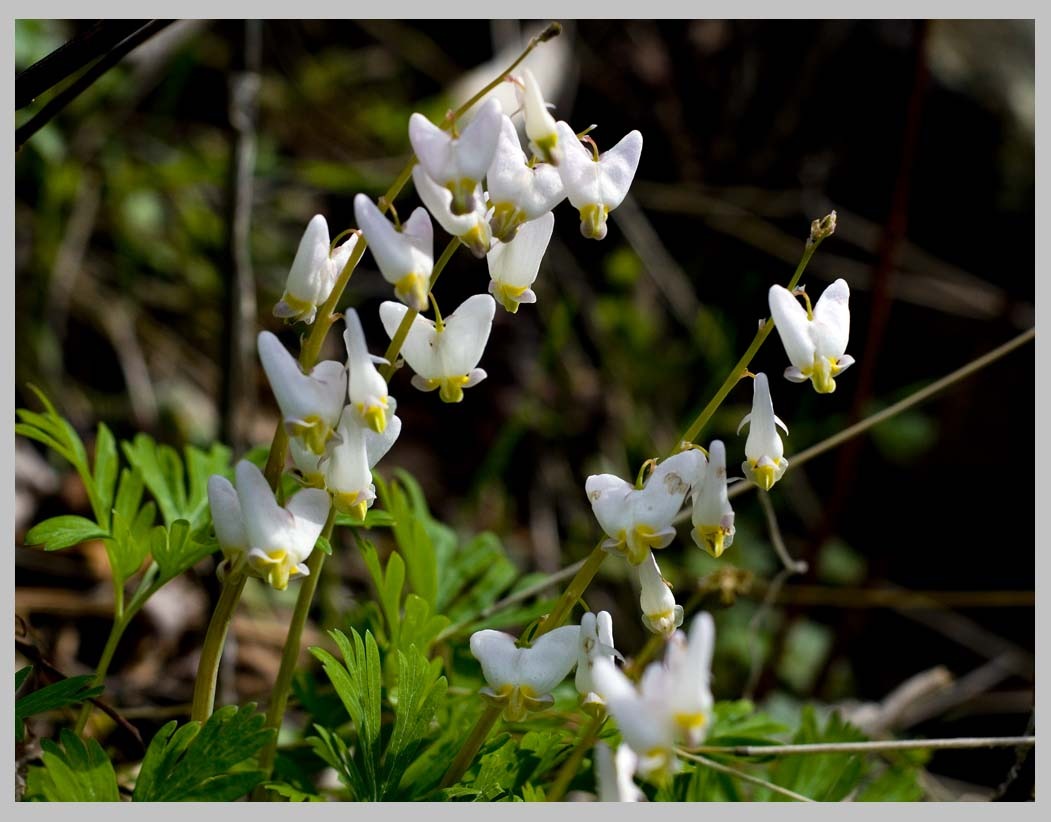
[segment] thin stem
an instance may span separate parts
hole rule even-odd
[[[129,623],[133,613],[115,618],[98,664],[96,670],[94,682],[95,686],[104,684],[105,677],[121,638]],[[93,710],[94,704],[87,700],[83,705],[77,719],[74,730],[77,735],[82,735]]]
[[[577,601],[579,600],[598,571],[608,554],[602,547],[600,543],[587,558],[563,593],[553,609],[540,623],[534,635],[534,640],[552,630],[561,626],[567,619]]]
[[[1036,746],[1036,736],[1011,736],[1007,737],[970,737],[917,740],[889,740],[853,742],[773,745],[701,746],[690,749],[691,753],[739,756],[774,756],[837,753],[860,753],[925,749],[933,750]]]
[[[710,759],[680,750],[678,754],[682,757],[696,762],[714,770],[744,781],[754,784],[779,794],[801,802],[815,802],[815,800],[766,780],[722,764]]]
[[[553,802],[560,801],[565,794],[571,781],[577,773],[585,755],[594,745],[608,715],[604,712],[592,717],[570,755],[560,769],[553,784],[546,794],[546,801]]]
[[[682,441],[693,442],[717,410],[741,377],[746,374],[751,361],[774,328],[773,318],[767,318],[760,327],[748,348],[732,369],[714,396],[694,420],[681,438]],[[791,291],[796,287],[810,260],[824,238],[825,237],[812,235],[812,240],[807,243],[803,254],[787,287]]]
[[[1031,328],[1005,343],[903,399],[814,445],[794,455],[790,461],[790,468],[796,468],[823,453],[912,407],[925,401],[937,393],[996,361],[1035,338],[1035,328]],[[755,486],[751,483],[739,483],[728,491],[731,499]]]
[[[760,495],[760,503],[767,521],[770,538],[777,554],[783,565],[785,572],[805,574],[809,566],[805,561],[793,559],[789,554],[779,527],[775,511],[768,492],[763,491]]]
[[[467,770],[498,719],[502,711],[502,705],[487,702],[484,709],[470,735],[461,748],[453,762],[443,777],[440,787],[446,788],[456,784]]]
[[[247,578],[243,573],[229,575],[223,582],[221,594],[211,617],[199,660],[195,684],[191,714],[191,719],[202,722],[206,721],[213,713],[218,672],[227,634]]]
[[[414,321],[418,314],[417,310],[411,309],[406,312],[383,357],[389,362],[381,370],[381,375],[389,383],[394,373],[398,356]],[[440,275],[460,245],[459,239],[454,237],[449,242],[433,266],[428,288],[432,290]]]

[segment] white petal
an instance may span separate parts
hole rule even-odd
[[[634,520],[636,525],[643,524],[654,530],[661,530],[669,527],[681,507],[686,494],[690,489],[689,478],[697,474],[696,465],[698,458],[703,459],[703,455],[695,449],[690,449],[662,461],[647,479],[644,488],[635,495],[634,504]]]
[[[599,203],[601,196],[601,181],[599,167],[589,150],[580,142],[572,128],[563,121],[558,121],[557,128],[559,145],[562,150],[562,158],[558,167],[558,171],[571,204],[578,209],[590,204]]]
[[[342,405],[346,390],[345,373],[342,365],[333,361],[328,361],[318,364],[310,375],[304,374],[296,361],[274,334],[263,330],[258,337],[258,349],[261,362],[284,419],[305,419],[312,416],[317,416],[330,425],[334,424]]]
[[[526,223],[519,229],[514,239],[509,243],[494,242],[487,256],[488,265],[491,278],[495,281],[515,287],[528,287],[536,280],[541,262],[551,239],[554,223],[554,215],[549,212],[537,219]]]
[[[317,214],[310,221],[301,239],[288,276],[285,289],[288,293],[300,300],[315,305],[323,301],[327,295],[322,296],[325,284],[326,264],[329,257],[329,233],[327,223],[323,215]]]
[[[515,644],[515,638],[509,634],[489,629],[473,633],[470,638],[470,649],[473,656],[480,662],[485,680],[492,688],[497,689],[504,685],[517,684],[517,674],[515,664],[519,650]]]
[[[401,354],[416,374],[426,379],[443,377],[442,366],[437,354],[435,326],[432,321],[418,315],[414,318],[401,350]],[[408,309],[404,304],[386,300],[380,307],[381,321],[389,337],[393,339]]]
[[[625,741],[633,750],[645,752],[670,748],[674,740],[665,718],[654,710],[639,697],[631,683],[613,664],[604,659],[600,659],[595,662],[592,674],[598,692],[605,700],[609,711],[615,719]]]
[[[751,424],[745,446],[745,453],[749,460],[757,460],[765,456],[776,462],[780,460],[784,453],[783,444],[777,432],[773,405],[768,380],[765,373],[758,373],[753,380],[753,403],[751,416]]]
[[[488,194],[493,205],[509,204],[523,212],[526,220],[533,220],[550,211],[565,197],[565,190],[558,169],[548,164],[540,164],[530,168],[519,142],[518,134],[510,118],[503,116],[500,135],[492,162],[487,173]]]
[[[321,489],[310,488],[301,490],[292,497],[287,506],[287,510],[294,516],[295,521],[293,531],[294,538],[288,547],[292,562],[297,564],[305,561],[312,551],[324,527],[330,508],[330,499],[328,493]]]
[[[692,521],[694,526],[708,526],[724,525],[733,528],[733,511],[729,501],[727,485],[725,445],[717,440],[712,442],[709,448],[709,460],[707,476],[699,494],[694,495]]]
[[[770,312],[788,357],[794,367],[805,370],[812,368],[815,349],[811,336],[806,311],[793,294],[780,285],[772,285],[768,296]]]
[[[340,439],[331,449],[328,460],[325,464],[326,484],[329,490],[335,493],[352,496],[366,490],[372,481],[365,441],[365,433],[370,430],[361,424],[351,409],[346,409],[341,418],[337,432]]]
[[[369,354],[362,326],[356,310],[351,308],[345,314],[346,329],[343,336],[348,355],[348,368],[349,372],[348,389],[349,400],[353,403],[362,403],[367,406],[387,396],[387,384],[375,366]]]
[[[441,363],[442,372],[440,376],[453,376],[466,375],[477,366],[488,340],[495,311],[495,301],[487,294],[477,294],[468,298],[446,319],[443,332],[437,335],[437,355]]]
[[[475,200],[476,206],[475,210],[463,215],[456,215],[451,211],[453,196],[449,189],[434,182],[420,165],[413,169],[412,175],[417,192],[429,212],[445,231],[454,236],[461,237],[480,225],[488,225],[485,221],[485,206],[480,187],[476,188]]]
[[[620,478],[610,474],[590,475],[586,480],[585,489],[597,520],[605,533],[613,539],[618,539],[633,526],[633,512],[629,501],[635,489],[633,485]]]
[[[402,424],[401,418],[393,414],[389,419],[382,433],[377,433],[369,428],[364,431],[367,461],[370,468],[374,467],[386,454],[394,444],[401,432]],[[393,405],[395,400],[392,398],[388,401]]]
[[[602,198],[599,202],[611,209],[615,208],[622,202],[628,191],[635,175],[640,159],[643,141],[641,133],[636,130],[626,135],[612,149],[600,155],[599,162],[602,172]]]
[[[422,167],[437,183],[444,184],[452,166],[452,136],[432,123],[421,113],[412,113],[409,122],[409,138],[414,151]]]
[[[840,278],[827,287],[813,308],[814,321],[813,334],[817,351],[820,356],[837,358],[843,355],[848,344],[850,319],[849,314],[849,288],[845,280]]]
[[[484,177],[494,154],[501,127],[502,109],[498,101],[494,99],[488,99],[479,107],[471,122],[464,128],[459,138],[454,141],[457,164],[461,173],[464,178],[480,182]]]
[[[433,241],[431,224],[425,209],[417,208],[403,225],[403,231],[399,232],[382,214],[372,200],[363,194],[358,194],[354,199],[355,216],[379,268],[385,279],[393,285],[409,274],[429,278],[433,265]]]
[[[288,550],[295,521],[293,515],[279,506],[262,472],[253,463],[243,460],[236,465],[236,486],[249,545],[253,548],[268,552],[274,550]]]
[[[523,66],[521,73],[525,89],[523,99],[526,133],[530,140],[536,142],[549,137],[556,132],[556,122],[548,110],[537,82],[531,71]]]
[[[244,528],[240,503],[233,485],[222,475],[213,475],[209,477],[207,488],[209,503],[217,539],[223,553],[247,550],[248,543]]]
[[[539,637],[530,648],[521,650],[517,683],[529,686],[539,695],[550,693],[569,673],[577,662],[580,626],[565,626],[555,629]]]
[[[618,748],[615,758],[606,742],[598,742],[594,748],[598,801],[603,802],[637,802],[644,798],[644,794],[632,780],[638,763],[638,757],[627,744],[621,744]]]

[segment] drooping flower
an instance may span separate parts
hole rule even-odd
[[[344,404],[347,390],[346,370],[344,365],[335,361],[324,361],[316,365],[309,374],[304,374],[298,363],[274,334],[265,330],[258,335],[258,350],[261,362],[283,417],[285,426],[291,438],[298,439],[306,449],[315,454],[321,454],[338,420]]]
[[[485,200],[479,185],[476,189],[473,198],[475,205],[473,209],[461,215],[452,212],[452,193],[446,188],[435,183],[420,166],[415,166],[412,173],[417,192],[432,216],[450,234],[458,238],[478,258],[484,257],[491,245],[491,231],[487,216]]]
[[[683,607],[677,604],[669,584],[664,580],[652,551],[647,558],[636,567],[640,586],[640,605],[643,617],[643,622],[650,631],[668,637],[683,623]]]
[[[844,279],[838,279],[825,289],[811,311],[802,307],[793,293],[778,285],[771,286],[769,293],[769,307],[784,348],[792,364],[783,375],[792,382],[803,382],[810,380],[818,393],[832,393],[835,389],[835,377],[855,362],[854,358],[844,353],[848,342],[850,321],[849,310],[849,287]]]
[[[423,392],[439,389],[441,398],[444,402],[460,402],[463,397],[463,389],[477,384],[486,377],[486,372],[477,366],[487,342],[495,312],[495,302],[489,295],[479,294],[468,298],[438,326],[436,322],[420,316],[414,318],[401,350],[403,357],[416,373],[412,379],[412,385]],[[380,317],[387,334],[393,339],[407,311],[405,306],[388,300],[380,305]]]
[[[691,449],[664,460],[656,466],[641,489],[613,475],[607,474],[588,476],[585,488],[598,522],[609,538],[603,545],[606,550],[624,556],[632,565],[640,565],[652,549],[664,548],[674,539],[675,531],[672,523],[690,489],[691,478],[697,474],[698,459],[704,459],[697,450]]]
[[[285,289],[281,299],[274,307],[273,314],[279,318],[304,321],[309,324],[313,322],[318,308],[328,298],[337,279],[356,245],[358,236],[354,234],[334,250],[330,250],[329,230],[325,217],[317,213],[310,221],[301,239],[286,281]]]
[[[355,216],[383,277],[394,286],[395,295],[414,310],[421,311],[427,308],[430,276],[433,268],[433,229],[426,208],[418,207],[402,225],[400,231],[386,219],[370,198],[363,194],[357,194],[354,201]]]
[[[549,212],[522,226],[513,240],[508,243],[494,242],[487,256],[490,278],[489,291],[509,313],[517,313],[520,303],[536,303],[536,296],[530,287],[537,278],[541,262],[551,238],[554,224],[554,215]]]
[[[627,744],[621,744],[614,755],[608,745],[601,741],[594,746],[594,758],[598,802],[638,802],[646,797],[633,780],[638,763],[638,757]]]
[[[529,68],[521,68],[521,78],[523,82],[522,101],[524,112],[526,134],[530,142],[530,148],[537,157],[544,162],[557,166],[561,158],[556,122],[543,98],[540,87]]]
[[[711,442],[707,468],[704,472],[704,478],[699,488],[695,483],[692,493],[692,535],[695,543],[717,558],[732,544],[735,531],[733,510],[729,501],[727,481],[725,446],[720,440]]]
[[[480,662],[488,687],[480,691],[483,697],[504,706],[504,716],[509,721],[522,721],[528,712],[542,710],[553,703],[550,693],[569,673],[577,662],[580,626],[563,626],[542,635],[528,648],[516,648],[514,637],[509,634],[489,629],[476,632],[470,638],[471,653]]]
[[[575,684],[578,692],[583,696],[585,709],[603,706],[604,700],[595,691],[591,673],[596,659],[602,657],[611,661],[620,655],[614,647],[612,623],[611,615],[606,610],[598,613],[586,612],[582,615],[580,626],[578,656]]]
[[[371,470],[390,449],[400,433],[402,425],[400,418],[395,415],[396,401],[392,396],[389,400],[389,418],[383,431],[379,433],[361,424],[350,406],[345,409],[337,429],[337,437],[330,445],[327,455],[319,462],[324,470],[326,486],[333,496],[333,503],[338,511],[349,515],[358,521],[363,521],[367,510],[376,499]]]
[[[501,120],[499,139],[487,176],[488,196],[493,209],[491,221],[493,236],[504,242],[510,242],[522,224],[539,218],[548,213],[566,197],[561,175],[554,166],[543,163],[531,167],[520,145],[518,134],[510,118],[504,115]]]
[[[491,162],[499,132],[502,109],[498,101],[490,99],[478,107],[477,113],[458,137],[436,126],[420,113],[412,113],[409,123],[409,139],[421,166],[432,180],[452,193],[452,213],[458,215],[467,214],[474,210],[477,189]]]
[[[263,579],[279,590],[285,589],[291,577],[309,575],[309,570],[305,564],[321,533],[328,515],[330,504],[328,494],[322,490],[312,488],[299,491],[284,508],[279,506],[261,471],[252,463],[242,460],[235,468],[236,489],[221,475],[212,475],[208,482],[208,495],[218,541],[228,563],[235,566],[241,565],[250,573]]]
[[[606,236],[606,222],[609,212],[619,206],[626,196],[638,166],[642,148],[642,134],[636,130],[629,133],[611,149],[596,157],[578,139],[570,126],[562,120],[557,125],[559,142],[563,149],[563,157],[558,169],[571,204],[580,212],[582,235],[599,241]]]
[[[377,433],[382,433],[394,412],[392,402],[387,390],[387,383],[376,368],[377,362],[385,364],[386,360],[369,354],[361,322],[355,309],[349,309],[345,315],[346,327],[344,338],[347,351],[349,412],[355,416],[359,422]]]
[[[644,672],[637,690],[628,678],[606,659],[599,659],[594,666],[594,680],[618,726],[625,743],[639,756],[638,772],[645,777],[662,777],[675,771],[678,766],[674,748],[680,742],[694,747],[702,742],[710,722],[713,700],[710,690],[710,667],[714,642],[714,625],[709,614],[701,613],[692,622],[688,639],[679,631],[671,639],[663,662],[651,663]]]
[[[747,477],[766,492],[782,477],[788,466],[788,461],[784,457],[783,443],[775,428],[780,425],[787,435],[788,429],[780,418],[775,415],[768,380],[764,372],[754,376],[752,411],[743,418],[737,430],[738,435],[745,424],[751,425],[745,446],[746,461],[742,463],[742,469]]]

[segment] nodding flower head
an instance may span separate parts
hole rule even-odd
[[[557,166],[568,197],[572,205],[579,211],[581,219],[581,233],[587,238],[602,240],[607,232],[606,222],[609,212],[619,206],[626,196],[637,169],[641,154],[643,140],[640,132],[633,130],[612,148],[597,157],[582,144],[568,124],[560,120],[557,126],[560,145],[564,146],[562,162]]]
[[[277,589],[284,590],[291,578],[310,574],[305,562],[310,555],[325,524],[330,508],[329,496],[325,491],[312,488],[299,491],[282,509],[260,470],[252,463],[242,460],[235,468],[236,488],[221,475],[210,476],[208,484],[208,496],[217,538],[228,565],[245,571],[264,580]]]
[[[707,468],[699,488],[695,485],[691,493],[693,502],[692,517],[693,528],[692,535],[695,542],[717,559],[732,543],[735,532],[734,513],[729,501],[727,479],[725,446],[720,440],[711,442]]]
[[[320,213],[311,219],[301,239],[286,281],[285,289],[281,299],[273,309],[274,315],[281,318],[312,323],[315,319],[317,308],[327,300],[341,271],[346,264],[358,240],[357,233],[331,251],[327,221]]]
[[[529,139],[531,151],[542,161],[557,166],[560,161],[562,153],[559,143],[556,121],[549,111],[538,83],[530,70],[523,67],[520,72],[523,84],[522,101],[524,112],[526,134]]]
[[[514,239],[510,243],[495,242],[486,257],[491,278],[489,291],[504,308],[511,313],[517,313],[520,303],[536,303],[536,296],[531,287],[538,275],[540,265],[553,231],[554,217],[550,212],[535,220],[525,223],[518,231]]]
[[[541,636],[528,648],[516,647],[515,638],[509,634],[487,629],[474,633],[470,639],[471,654],[480,662],[488,686],[481,691],[483,697],[504,707],[504,716],[509,721],[522,721],[530,711],[541,711],[554,703],[550,693],[569,673],[577,663],[580,626],[563,626]]]
[[[608,537],[603,547],[626,558],[632,565],[638,565],[645,560],[651,549],[665,548],[674,539],[675,531],[672,523],[690,489],[692,478],[698,473],[698,460],[703,461],[703,456],[694,448],[660,461],[641,489],[611,474],[593,475],[587,478],[585,489],[598,522]]]
[[[788,429],[782,421],[775,415],[768,380],[764,372],[754,376],[752,411],[743,418],[738,428],[738,435],[746,423],[750,425],[745,447],[746,460],[741,464],[745,475],[766,492],[782,477],[788,466],[788,461],[784,457],[783,443],[777,432],[778,424],[788,434]]]
[[[608,611],[603,611],[596,614],[590,611],[583,614],[580,625],[578,655],[575,683],[577,690],[584,698],[585,709],[591,711],[601,708],[604,704],[604,700],[596,691],[592,677],[592,670],[596,660],[601,657],[612,662],[615,657],[622,658],[614,646],[612,619]]]
[[[509,118],[504,114],[497,147],[487,174],[488,195],[493,209],[490,225],[494,236],[505,243],[511,242],[522,225],[545,216],[565,198],[565,191],[559,171],[551,165],[544,163],[531,166],[521,148],[517,131]]]
[[[356,310],[350,308],[345,315],[346,329],[344,333],[344,340],[348,356],[348,396],[350,404],[347,410],[363,425],[378,433],[383,433],[394,412],[391,399],[388,394],[386,382],[376,367],[377,363],[386,364],[387,360],[369,354],[362,326]]]
[[[355,217],[383,277],[394,286],[395,296],[414,310],[422,311],[427,309],[431,273],[433,269],[433,229],[426,208],[418,207],[402,225],[399,230],[385,218],[376,205],[365,194],[358,194],[354,201]]]
[[[402,356],[416,373],[411,384],[421,391],[439,390],[443,402],[460,402],[463,398],[463,389],[477,384],[486,377],[486,371],[477,367],[488,339],[495,312],[495,303],[489,295],[477,294],[470,297],[445,319],[440,328],[433,321],[420,316],[415,317],[402,347]],[[404,305],[388,301],[380,305],[380,317],[387,334],[393,339],[407,311]]]
[[[417,192],[432,216],[448,233],[456,237],[478,258],[484,257],[490,248],[491,240],[491,231],[484,197],[480,185],[476,189],[474,198],[475,208],[461,215],[452,212],[452,193],[432,180],[420,166],[416,166],[413,170],[412,174]]]
[[[401,431],[401,419],[395,415],[396,405],[394,398],[389,398],[389,419],[382,432],[378,432],[360,423],[351,405],[345,408],[337,430],[337,435],[330,444],[326,456],[319,460],[319,468],[324,471],[326,488],[333,494],[333,504],[339,512],[350,516],[357,521],[363,521],[367,510],[373,503],[376,497],[372,477],[372,469],[393,445]]]
[[[421,167],[434,182],[450,191],[452,196],[451,210],[454,215],[465,215],[475,210],[478,187],[485,175],[493,156],[499,133],[502,108],[497,99],[488,99],[478,109],[476,114],[458,137],[434,125],[424,115],[417,113],[411,115],[409,123],[409,138]]]
[[[809,305],[805,310],[793,293],[778,285],[771,286],[769,293],[769,308],[787,355],[792,364],[783,374],[792,382],[805,382],[809,379],[818,393],[831,393],[836,389],[835,377],[855,362],[854,358],[845,354],[849,336],[849,288],[844,279],[838,279],[826,288],[811,311]]]
[[[654,556],[651,552],[649,557],[636,567],[640,585],[640,605],[645,625],[650,631],[668,637],[683,623],[683,607],[677,604],[669,584],[664,579]]]

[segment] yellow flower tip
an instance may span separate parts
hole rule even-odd
[[[642,614],[642,620],[645,626],[653,633],[666,637],[670,636],[676,629],[675,609],[669,609],[664,611],[653,614]]]
[[[513,286],[494,281],[493,291],[493,295],[500,304],[504,308],[510,313],[517,313],[521,303],[521,297],[528,288],[528,286]]]
[[[485,257],[490,248],[490,239],[487,231],[484,230],[484,223],[479,223],[474,226],[466,233],[459,237],[461,243],[467,247],[475,257],[480,259]]]
[[[687,738],[692,739],[699,737],[707,724],[707,716],[702,712],[696,712],[694,713],[676,713],[673,718],[676,725],[684,734]]]
[[[410,273],[399,279],[394,285],[395,295],[403,302],[411,308],[419,312],[427,310],[428,302],[429,278],[417,273]]]
[[[344,492],[333,494],[333,503],[337,511],[350,517],[357,522],[363,522],[368,508],[368,500],[364,498],[361,492],[350,493]]]
[[[531,147],[538,158],[545,162],[555,166],[559,164],[558,140],[557,133],[553,132],[531,142]]]
[[[725,540],[725,532],[721,526],[717,525],[713,526],[697,526],[693,529],[692,534],[694,541],[714,558],[718,558],[723,554],[726,549]]]
[[[292,567],[285,550],[277,549],[267,553],[265,557],[260,557],[258,554],[250,558],[249,562],[254,570],[258,573],[273,587],[278,590],[286,590]]]
[[[776,466],[771,463],[759,466],[752,464],[751,469],[752,478],[756,485],[765,491],[769,491],[777,481],[776,472]]]
[[[476,181],[465,178],[449,182],[446,186],[452,193],[453,197],[450,209],[454,215],[460,216],[471,213],[475,206],[475,193]]]
[[[301,320],[309,323],[313,321],[316,311],[316,307],[313,303],[295,296],[285,290],[281,299],[275,306],[273,310],[274,316],[288,320]]]
[[[513,240],[519,228],[524,223],[524,215],[511,203],[499,203],[494,206],[493,214],[490,220],[490,229],[493,236],[502,242],[508,243]]]
[[[442,401],[448,403],[457,403],[462,401],[464,395],[463,388],[469,380],[468,375],[441,378],[437,380],[439,387],[439,393]]]
[[[590,239],[601,240],[606,236],[607,230],[606,222],[609,211],[608,207],[592,204],[588,204],[580,209],[581,225],[581,232],[583,236]]]
[[[325,453],[325,446],[332,433],[332,428],[328,425],[317,415],[311,415],[300,421],[290,423],[288,427],[290,435],[299,439],[310,452],[317,455]]]
[[[367,427],[377,433],[383,433],[387,425],[386,408],[387,408],[385,400],[383,405],[377,404],[365,408],[363,403],[358,403],[359,412]]]

